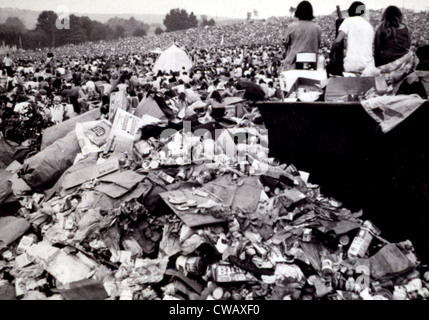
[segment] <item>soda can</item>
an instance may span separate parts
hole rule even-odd
[[[186,275],[188,273],[192,274],[199,275],[203,274],[205,271],[205,264],[203,260],[199,257],[195,256],[190,257],[184,256],[179,256],[176,260],[176,267],[178,270],[182,270],[185,274]]]
[[[186,174],[185,170],[180,170],[176,175],[175,179],[176,181],[177,182],[182,181],[186,179]]]

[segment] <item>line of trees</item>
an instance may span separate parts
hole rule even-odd
[[[38,17],[36,27],[32,30],[28,30],[19,18],[15,17],[9,17],[6,22],[0,25],[0,42],[4,42],[7,45],[25,49],[32,49],[44,47],[54,47],[69,44],[78,44],[88,41],[111,40],[133,36],[141,37],[147,35],[150,26],[132,17],[128,19],[115,17],[110,19],[105,23],[92,20],[86,16],[78,16],[71,14],[68,18],[68,23],[66,23],[62,16],[52,11],[42,11]],[[172,9],[165,17],[163,22],[167,32],[183,30],[200,26],[215,26],[215,21],[213,18],[209,20],[204,14],[199,21],[192,11],[189,15],[185,9]],[[157,27],[154,34],[160,34],[165,31]]]
[[[149,28],[148,25],[131,17],[130,19],[116,18],[112,18],[104,24],[100,22],[92,20],[86,16],[81,17],[71,14],[67,26],[69,28],[57,28],[58,15],[52,11],[42,11],[38,17],[36,27],[32,30],[27,29],[20,19],[14,17],[10,17],[2,24],[0,24],[0,41],[10,46],[16,45],[18,48],[29,49],[44,47],[53,47],[72,43],[76,44],[88,41],[111,40],[132,36],[145,36]]]

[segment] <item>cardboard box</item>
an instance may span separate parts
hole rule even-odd
[[[292,93],[297,92],[298,88],[302,88],[303,89],[307,92],[312,92],[314,91],[319,92],[323,92],[320,88],[321,84],[321,81],[313,79],[307,78],[303,78],[299,77],[294,83],[291,88],[289,92],[287,94],[286,98],[290,97]]]
[[[345,78],[330,78],[327,85],[326,90],[325,97],[325,101],[335,102],[336,101],[350,101],[349,97],[354,100],[358,101],[357,96],[359,95],[363,95],[369,90],[376,87],[375,81],[375,77],[347,77]]]
[[[115,92],[111,93],[110,97],[109,114],[109,121],[112,122],[114,121],[114,118],[118,109],[125,110],[123,111],[128,111],[128,101],[126,93],[123,91],[117,91],[119,92]]]
[[[134,138],[142,124],[142,119],[139,118],[121,109],[118,109],[115,115],[115,119],[112,126],[109,137],[108,142],[108,147],[106,151],[112,150],[122,152],[131,152],[134,142]]]
[[[65,190],[78,186],[90,180],[95,178],[99,178],[103,176],[116,171],[119,170],[119,161],[117,156],[113,156],[102,163],[89,166],[73,172],[71,172],[64,177],[64,180],[62,185]]]

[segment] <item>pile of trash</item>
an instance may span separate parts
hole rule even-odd
[[[239,121],[234,125],[222,125],[209,119],[199,127],[187,130],[185,123],[174,126],[146,113],[140,118],[118,107],[111,119],[100,119],[99,109],[69,120],[45,130],[40,152],[21,163],[16,161],[1,171],[2,181],[8,181],[0,189],[0,204],[9,208],[0,214],[0,299],[45,300],[263,300],[395,300],[426,299],[429,295],[429,273],[417,258],[411,241],[391,243],[381,237],[381,231],[359,212],[351,212],[335,199],[323,196],[320,186],[309,182],[310,174],[268,156],[268,137],[263,125],[250,121]]]

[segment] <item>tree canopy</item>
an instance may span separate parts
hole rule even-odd
[[[192,11],[189,15],[186,10],[177,8],[178,9],[171,9],[169,13],[165,17],[163,21],[164,24],[167,29],[167,32],[186,29],[193,28],[198,26],[198,21],[196,17]]]
[[[76,44],[88,41],[111,40],[132,36],[146,36],[149,25],[137,20],[133,16],[129,19],[117,18],[113,18],[104,23],[92,20],[86,16],[77,16],[72,14],[68,17],[69,21],[68,26],[63,28],[57,26],[57,19],[62,18],[52,11],[42,11],[38,17],[36,26],[34,30],[28,30],[19,18],[15,17],[9,17],[6,22],[0,25],[0,41],[4,41],[7,45],[20,47],[22,45],[22,49],[31,49],[43,47],[52,47],[69,44]]]
[[[201,16],[202,21],[201,22],[201,26],[214,26],[216,24],[214,19],[212,17],[209,21],[207,17],[208,16],[202,15],[204,16]]]
[[[161,27],[157,27],[154,32],[155,32],[156,35],[162,34],[164,31]]]

